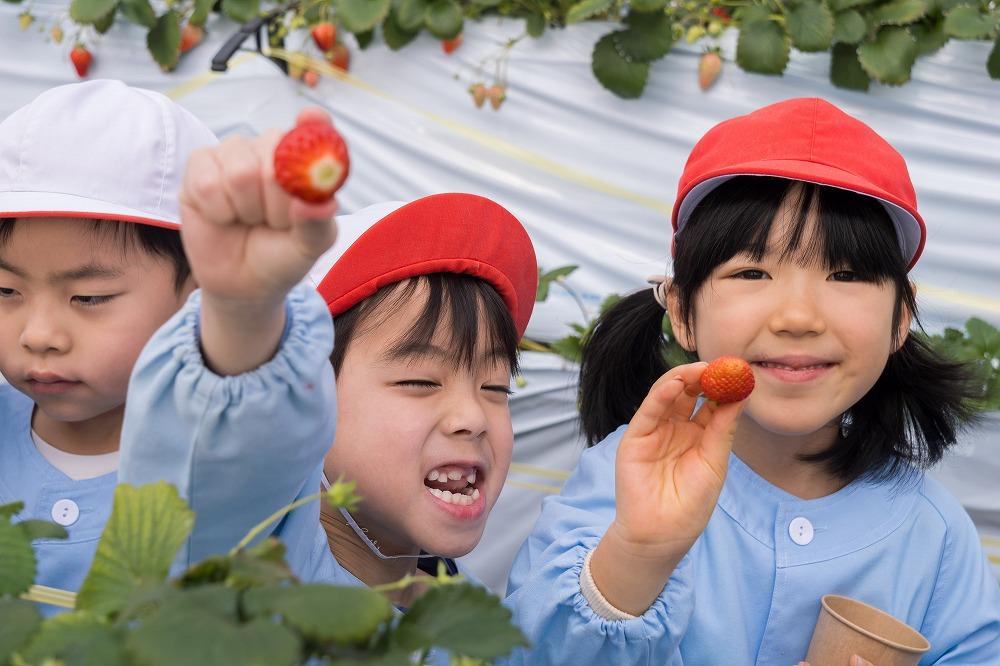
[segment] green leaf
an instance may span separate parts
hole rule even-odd
[[[580,337],[576,336],[568,336],[553,342],[549,345],[558,355],[572,362],[579,363],[582,358],[582,342]]]
[[[765,74],[782,74],[787,64],[789,56],[789,45],[784,33],[778,25],[771,21],[757,21],[743,26],[740,32],[737,44],[736,60],[740,67],[747,71]]]
[[[882,83],[893,85],[900,85],[908,81],[917,55],[916,42],[906,29],[898,26],[888,26],[881,28],[874,42],[867,42],[858,47],[858,55],[860,63],[869,76]]]
[[[665,8],[668,3],[668,0],[632,0],[629,4],[631,12],[657,12]]]
[[[831,10],[836,13],[843,11],[850,8],[867,5],[876,1],[874,0],[830,0],[829,5]]]
[[[116,5],[110,12],[93,23],[95,30],[100,34],[104,34],[112,27],[118,8]]]
[[[931,23],[922,22],[909,26],[910,33],[915,39],[917,48],[918,56],[928,55],[937,51],[941,48],[949,41],[949,37],[944,31],[944,22],[943,18],[939,18]]]
[[[428,0],[402,0],[397,7],[395,12],[398,25],[403,31],[418,31],[423,27],[428,4]]]
[[[830,46],[834,31],[834,19],[832,13],[826,5],[813,1],[807,1],[792,9],[786,17],[786,28],[793,45],[798,49],[805,52],[826,51]]]
[[[369,588],[310,584],[306,585],[255,588],[246,592],[243,602],[244,612],[251,617],[280,615],[285,622],[309,640],[349,645],[365,643],[380,626],[394,616],[394,609],[384,596]]]
[[[849,44],[855,44],[861,41],[864,37],[867,31],[867,25],[864,19],[858,11],[851,9],[840,13],[835,16],[833,39],[834,42]]]
[[[0,664],[8,664],[13,653],[18,650],[27,643],[42,622],[41,616],[34,603],[18,599],[0,599],[0,655]]]
[[[674,44],[673,25],[670,19],[664,13],[650,14],[631,12],[625,21],[629,27],[625,30],[618,33],[617,43],[628,56],[637,61],[644,62],[650,62],[665,56]]]
[[[622,48],[615,43],[618,37],[617,31],[603,36],[595,45],[592,57],[592,70],[595,76],[604,87],[620,97],[625,98],[636,98],[641,95],[647,80],[649,68],[648,63],[627,59]]]
[[[838,87],[852,90],[867,91],[870,85],[870,79],[859,62],[856,47],[850,44],[842,43],[836,43],[832,51],[830,77],[833,84]]]
[[[205,609],[194,608],[185,610],[169,609],[146,618],[127,638],[128,650],[136,656],[136,661],[146,666],[188,666],[206,664],[239,664],[243,666],[294,666],[302,663],[300,643],[296,636],[287,629],[268,620],[258,619],[243,625],[238,625]]]
[[[230,18],[238,22],[243,23],[247,22],[257,17],[260,11],[260,0],[222,0],[222,9],[224,14]]]
[[[987,71],[990,77],[994,79],[1000,79],[1000,38],[999,36],[993,47],[987,60]]]
[[[166,579],[173,558],[191,531],[194,515],[180,498],[174,488],[164,481],[138,487],[122,483],[116,488],[112,512],[102,535],[90,570],[77,596],[77,607],[103,614],[113,614],[123,607],[132,592],[141,586],[160,583]]]
[[[31,519],[22,521],[16,524],[24,533],[31,542],[37,539],[64,539],[68,537],[67,531],[61,526],[48,521]]]
[[[20,651],[21,660],[29,664],[59,664],[63,666],[123,666],[127,663],[120,632],[99,618],[83,611],[54,616],[45,620],[26,648]]]
[[[8,504],[0,505],[0,519],[8,518],[7,519],[14,517],[22,511],[24,507],[24,503],[21,501],[16,501]]]
[[[870,18],[871,27],[876,27],[884,25],[903,25],[911,23],[922,17],[927,13],[928,7],[924,0],[897,0],[880,6],[873,11]]]
[[[427,7],[425,18],[425,24],[432,35],[439,39],[451,39],[455,37],[462,31],[463,19],[462,7],[454,0],[433,0]]]
[[[119,0],[73,0],[70,4],[70,16],[75,22],[86,24],[94,24],[106,16],[118,6]]]
[[[500,599],[480,586],[463,583],[432,588],[415,601],[398,624],[396,638],[400,646],[409,650],[421,649],[431,645],[446,649],[452,653],[480,659],[493,659],[508,654],[517,646],[528,646],[527,641],[521,631],[512,624],[510,611],[501,604]]]
[[[156,14],[148,0],[121,0],[120,10],[125,18],[138,25],[148,28],[152,28],[156,22]]]
[[[966,329],[968,333],[969,340],[978,354],[987,357],[1000,357],[1000,331],[985,321],[979,318],[973,317],[966,322]]]
[[[176,66],[180,55],[180,15],[173,11],[168,11],[157,19],[156,24],[147,35],[147,46],[155,61],[165,70],[169,70]]]
[[[189,23],[196,26],[204,26],[215,0],[194,0],[194,9],[189,19]]]
[[[333,0],[337,15],[347,30],[353,33],[361,33],[372,29],[381,23],[388,14],[391,7],[391,0]]]
[[[559,267],[546,272],[540,276],[540,280],[551,281],[562,279],[569,276],[578,269],[578,265],[568,265]]]
[[[736,12],[735,15],[741,25],[752,23],[758,21],[771,21],[772,11],[766,7],[758,5],[751,5],[751,6],[739,8]]]
[[[981,39],[989,36],[996,25],[989,15],[984,14],[974,7],[963,5],[954,8],[945,15],[944,30],[947,34],[960,39]]]
[[[409,31],[403,29],[399,24],[395,11],[391,11],[382,25],[382,32],[383,38],[387,46],[394,51],[402,48],[411,42],[418,34],[419,30]]]
[[[355,38],[359,48],[362,50],[366,50],[372,43],[374,39],[374,28],[366,31],[355,33]]]
[[[597,14],[605,12],[611,8],[615,0],[582,0],[572,6],[566,14],[566,23],[570,24],[583,21]]]
[[[528,35],[534,38],[541,37],[544,33],[546,26],[546,21],[544,15],[537,13],[530,13],[526,18],[526,31]]]
[[[28,590],[34,581],[36,569],[36,562],[29,538],[22,529],[6,520],[0,520],[0,560],[3,564],[0,568],[0,596],[16,596]]]

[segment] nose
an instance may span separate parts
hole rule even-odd
[[[818,335],[826,331],[826,319],[822,311],[821,290],[816,288],[806,276],[802,276],[785,281],[780,292],[775,296],[768,326],[773,334],[780,335],[805,336]]]
[[[24,323],[19,340],[20,345],[25,349],[35,354],[56,353],[64,353],[70,349],[71,340],[68,332],[51,309],[38,307],[32,310],[28,315]]]
[[[487,432],[488,426],[487,415],[482,403],[478,388],[470,386],[454,392],[447,403],[446,412],[441,422],[446,435],[477,440]]]

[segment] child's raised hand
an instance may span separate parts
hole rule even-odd
[[[724,483],[736,420],[742,409],[742,402],[719,405],[707,400],[695,415],[691,416],[700,392],[699,380],[707,364],[695,363],[674,368],[657,380],[629,424],[619,446],[616,462],[616,516],[592,558],[591,567],[595,582],[608,600],[619,609],[638,615],[645,611],[656,597],[672,571],[704,530],[714,509]]]
[[[269,130],[257,138],[231,137],[214,148],[197,151],[190,159],[180,194],[183,219],[182,236],[196,282],[206,296],[233,302],[281,302],[288,291],[305,276],[317,258],[331,246],[337,235],[333,217],[336,207],[334,200],[321,204],[308,204],[287,194],[275,180],[273,158],[275,148],[283,133],[277,130]],[[328,116],[320,109],[308,109],[300,114],[298,122],[329,122]]]

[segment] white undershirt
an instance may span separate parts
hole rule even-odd
[[[73,480],[84,480],[101,476],[116,470],[118,466],[119,452],[115,451],[109,453],[89,455],[72,454],[56,448],[45,441],[32,429],[31,434],[35,447],[44,458],[52,465]]]

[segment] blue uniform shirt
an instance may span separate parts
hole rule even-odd
[[[1000,666],[1000,587],[990,571],[973,524],[960,505],[937,482],[916,472],[906,481],[878,484],[856,481],[828,497],[802,501],[765,481],[733,454],[721,497],[706,529],[673,574],[653,606],[636,620],[608,621],[595,614],[580,591],[579,578],[584,558],[596,545],[615,516],[615,456],[624,428],[586,452],[560,495],[547,498],[535,528],[519,552],[510,575],[508,603],[516,621],[535,646],[532,652],[520,651],[514,662],[536,664],[601,664],[700,665],[705,664],[789,666],[804,658],[824,593],[846,595],[879,607],[919,630],[933,645],[920,665]]]

